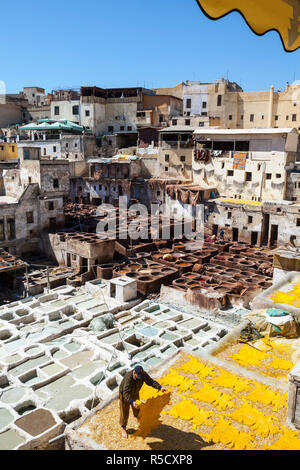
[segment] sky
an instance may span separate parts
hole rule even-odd
[[[1,9],[2,20],[0,34],[2,41],[0,79],[5,82],[7,93],[18,93],[25,86],[42,86],[47,92],[59,88],[77,88],[81,86],[118,87],[142,86],[152,88],[173,86],[185,80],[198,80],[205,83],[224,77],[236,82],[246,91],[268,90],[272,84],[278,90],[283,90],[287,82],[291,83],[296,79],[300,79],[300,49],[290,54],[284,51],[279,35],[273,31],[261,37],[255,35],[237,12],[217,21],[210,20],[201,11],[195,0],[43,0],[15,0],[12,10],[10,2],[2,2]]]

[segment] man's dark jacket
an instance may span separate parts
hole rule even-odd
[[[138,399],[140,390],[145,382],[149,386],[159,390],[162,388],[159,383],[154,380],[144,371],[143,371],[141,379],[133,379],[133,371],[129,371],[124,377],[119,389],[120,394],[122,395],[124,400],[130,403],[132,403]]]

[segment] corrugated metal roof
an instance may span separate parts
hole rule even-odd
[[[231,135],[264,134],[284,134],[294,132],[298,133],[297,129],[293,128],[263,128],[241,129],[223,129],[201,128],[196,128],[194,135]]]
[[[172,126],[164,128],[162,128],[159,132],[163,133],[164,132],[193,132],[198,128],[195,126],[183,126],[177,125],[179,126]]]

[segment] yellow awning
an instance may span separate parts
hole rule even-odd
[[[300,48],[300,0],[197,0],[200,7],[207,16],[212,19],[218,19],[234,11],[241,13],[251,28],[256,34],[261,35],[271,30],[275,30],[280,34],[285,50],[290,52]]]

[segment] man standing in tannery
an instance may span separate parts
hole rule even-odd
[[[127,373],[124,377],[119,389],[120,411],[120,422],[122,433],[123,438],[127,439],[128,435],[126,429],[128,421],[129,416],[130,406],[131,406],[135,418],[137,418],[139,413],[139,406],[136,402],[139,398],[139,393],[144,383],[149,386],[160,391],[165,392],[166,390],[157,382],[148,375],[141,366],[136,366],[133,370]]]

